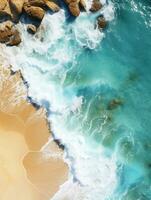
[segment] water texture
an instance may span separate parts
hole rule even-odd
[[[25,25],[19,24],[19,28],[23,30],[23,42],[20,47],[7,48],[7,54],[10,62],[14,69],[21,69],[23,74],[29,85],[29,94],[33,100],[46,107],[49,113],[49,117],[54,135],[58,139],[65,145],[65,160],[69,163],[70,169],[70,184],[78,184],[78,191],[73,200],[151,200],[151,4],[150,0],[114,0],[106,2],[104,8],[96,14],[83,12],[76,20],[71,20],[67,11],[62,10],[54,15],[47,14],[44,19],[41,30],[36,34],[34,38],[27,33]],[[102,13],[108,21],[108,26],[105,30],[100,32],[95,26],[96,17]]]

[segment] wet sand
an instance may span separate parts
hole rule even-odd
[[[63,153],[53,140],[51,136],[46,118],[46,111],[42,108],[36,109],[27,99],[27,89],[24,84],[20,72],[12,73],[10,68],[4,68],[0,65],[0,199],[5,200],[48,200],[59,190],[59,186],[63,184],[67,180],[68,172],[67,164],[63,160]]]

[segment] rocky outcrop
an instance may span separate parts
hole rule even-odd
[[[25,3],[29,2],[27,3],[31,6],[35,6],[44,8],[45,7],[45,3],[44,0],[29,0]]]
[[[13,23],[18,23],[20,19],[20,16],[24,14],[30,17],[31,23],[32,24],[28,25],[27,30],[28,32],[33,34],[37,31],[37,27],[40,26],[42,20],[45,14],[46,9],[47,10],[51,10],[52,12],[56,12],[60,10],[60,8],[56,1],[57,0],[0,0],[0,41],[1,43],[5,43],[12,46],[14,45],[18,45],[21,41],[20,35]]]
[[[58,12],[60,9],[59,5],[53,1],[45,0],[44,0],[45,4],[47,7],[49,9],[54,12]]]
[[[0,20],[9,19],[11,19],[11,15],[12,17],[10,8],[9,4],[7,0],[1,0],[0,3]]]
[[[80,15],[80,9],[78,1],[71,1],[73,2],[69,3],[69,9],[72,15],[76,17]]]
[[[102,29],[106,27],[107,26],[107,22],[103,16],[99,16],[97,19],[97,25],[99,29]]]
[[[16,29],[14,29],[13,32],[12,36],[10,38],[8,43],[6,44],[9,46],[17,46],[21,43],[21,39],[19,31]]]
[[[13,23],[9,21],[7,21],[1,24],[0,25],[0,42],[5,43],[3,42],[8,42],[10,37],[12,36],[12,29]]]
[[[24,10],[26,14],[30,17],[34,19],[36,19],[40,21],[42,21],[43,18],[45,13],[44,9],[40,7],[36,6],[31,6],[30,4],[26,3],[24,6]]]
[[[0,0],[0,42],[6,43],[8,45],[18,45],[21,41],[20,35],[19,33],[13,24],[18,23],[22,15],[25,15],[25,17],[30,18],[30,23],[32,23],[27,26],[27,31],[32,34],[35,34],[38,29],[39,31],[39,26],[40,26],[46,11],[49,10],[53,12],[57,12],[60,10],[59,1],[60,0]],[[86,0],[64,0],[67,5],[72,16],[77,17],[79,16],[81,11],[86,11]],[[103,16],[99,16],[96,20],[96,24],[95,24],[97,28],[102,29],[106,27],[107,23],[104,17]],[[90,10],[92,12],[96,12],[102,8],[102,4],[101,4],[100,0],[92,0],[92,4]],[[9,22],[12,21],[13,23]]]
[[[10,10],[11,8],[12,19],[14,22],[18,22],[18,21],[23,9],[23,7],[25,0],[9,0]]]
[[[102,5],[100,1],[101,0],[93,0],[90,10],[91,12],[95,12],[99,11],[102,7]]]
[[[18,22],[23,10],[29,16],[35,19],[37,19],[41,21],[43,18],[46,10],[50,9],[52,12],[56,12],[60,10],[60,8],[58,4],[57,4],[55,0],[1,0],[0,3],[0,20],[11,20],[16,23]]]
[[[80,11],[82,10],[86,10],[86,5],[85,0],[65,0],[65,1],[68,6],[69,10],[72,15],[76,17],[80,15]]]
[[[11,46],[15,45],[19,45],[21,41],[20,35],[17,29],[16,29],[11,21],[5,21],[7,22],[2,22],[4,23],[0,24],[0,42],[2,43],[6,43],[6,44]]]
[[[45,13],[45,10],[51,10],[53,12],[58,12],[60,9],[59,5],[55,2],[53,0],[49,1],[51,0],[28,0],[24,5],[24,10],[27,15],[35,19],[39,19],[37,20],[42,21],[43,18]]]
[[[59,6],[55,1],[51,0],[28,0],[28,5],[33,6],[41,7],[42,8],[46,10],[46,9],[50,9],[51,11],[56,12],[60,10],[60,7]]]

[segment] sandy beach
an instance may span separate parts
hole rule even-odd
[[[63,160],[63,152],[53,140],[49,128],[46,117],[46,111],[42,108],[36,109],[27,99],[27,89],[24,83],[20,72],[13,73],[10,68],[5,68],[0,65],[0,137],[0,199],[5,200],[48,200],[59,190],[59,186],[63,184],[67,180],[68,172],[67,164]]]

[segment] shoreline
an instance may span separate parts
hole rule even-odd
[[[54,194],[54,198],[53,196],[52,199],[57,200],[63,200],[72,199],[72,194],[76,191],[77,191],[76,198],[77,199],[83,195],[82,192],[86,189],[81,187],[80,183],[76,177],[76,173],[74,171],[74,167],[71,165],[74,165],[73,161],[69,157],[69,155],[67,155],[67,160],[65,161],[68,165],[68,169],[67,171],[71,173],[71,177],[69,177],[67,181],[62,181],[60,185],[59,183],[60,189],[58,192]],[[28,27],[25,25],[22,30],[19,23],[17,25],[15,22],[14,27],[20,32],[22,37],[22,41],[19,47],[12,47],[14,51],[12,55],[9,54],[11,54],[11,50],[5,51],[5,46],[6,45],[2,45],[3,50],[4,48],[5,65],[6,65],[10,64],[15,71],[18,69],[18,65],[22,57],[19,57],[21,53],[20,51],[24,48],[31,49],[27,46],[30,41],[25,41],[24,34],[24,32],[26,36],[26,27],[28,31],[29,25]],[[41,186],[39,182],[35,182],[37,176],[38,175],[33,172],[37,173],[33,170],[29,170],[35,168],[34,164],[38,165],[39,161],[40,159],[41,161],[41,155],[39,155],[37,151],[33,151],[25,158],[24,165],[27,165],[26,166],[28,173],[28,180],[36,185],[36,188],[41,188]],[[57,138],[57,130],[52,130],[55,132],[53,133],[51,132],[53,139],[53,143],[55,142],[54,148],[56,153],[59,146],[59,150],[60,150],[58,154],[62,153],[65,148],[65,153],[69,154],[68,153],[68,151],[66,143],[65,142],[65,146],[60,143],[61,142],[63,143],[61,139],[59,141]],[[37,43],[37,44],[43,42],[44,42],[45,45],[44,37],[45,27],[41,22],[41,26],[39,26],[35,34],[36,35],[31,36],[33,39],[37,37],[38,38]],[[97,26],[96,28],[96,23],[98,23],[98,18],[96,18],[97,14],[94,14],[94,19],[91,27],[94,31],[94,33],[99,34],[101,39],[102,37],[101,38],[102,27],[101,29],[102,23],[100,26],[100,30]],[[31,94],[32,97],[31,97],[27,95],[27,99],[29,103],[33,105],[37,110],[41,108],[37,103],[36,104],[37,100],[35,96]],[[23,66],[19,66],[19,70],[20,68],[22,73],[21,76],[23,74],[22,78],[28,90],[29,87],[28,82],[30,83],[28,79],[28,74],[27,72],[27,77],[24,73],[24,71]],[[46,112],[46,119],[49,131],[51,131],[50,125],[48,117],[49,112]],[[32,163],[31,160],[35,160],[33,165],[28,165],[28,162]],[[47,143],[42,147],[42,151],[47,147]],[[100,22],[105,19],[101,17]],[[57,127],[58,119],[57,122],[55,126],[57,129],[58,125]],[[61,134],[63,129],[59,129]],[[61,8],[60,12],[65,10]],[[58,26],[57,29],[61,28],[62,27]],[[36,102],[34,102],[33,99],[36,99]],[[42,199],[37,199],[37,197],[36,196],[36,200],[40,200]],[[47,149],[45,153],[48,153]],[[58,158],[57,155],[53,155]],[[7,50],[7,48],[11,48],[11,47],[6,47]],[[47,18],[45,17],[43,21]],[[29,73],[29,78],[30,76],[30,71]],[[66,133],[65,130],[63,134]],[[45,200],[43,197],[42,200]],[[27,79],[28,81],[27,83],[26,81]],[[57,102],[57,98],[55,101]],[[53,154],[53,150],[51,153]],[[60,13],[57,14],[60,15]],[[104,25],[104,20],[103,22]],[[34,27],[29,27],[32,28]],[[15,55],[18,54],[17,56]],[[9,61],[11,62],[6,62]],[[52,129],[54,128],[53,126]],[[49,173],[48,171],[47,174]],[[71,189],[72,191],[69,190]]]
[[[24,97],[19,95],[20,101],[17,96],[17,100],[23,105],[19,105],[8,106],[5,98],[5,91],[10,91],[11,95],[11,88],[5,88],[3,92],[3,88],[1,88],[1,98],[3,95],[4,101],[3,103],[1,99],[0,111],[1,109],[0,116],[1,119],[0,124],[1,133],[0,137],[0,141],[3,141],[5,138],[5,149],[9,149],[7,153],[1,149],[0,154],[1,159],[4,158],[7,171],[11,174],[11,166],[9,165],[17,164],[17,162],[21,163],[20,168],[20,174],[22,174],[22,179],[28,186],[26,188],[29,193],[29,200],[47,200],[54,196],[57,191],[58,191],[60,186],[67,180],[68,176],[68,169],[67,165],[63,160],[63,152],[61,148],[57,142],[53,138],[51,131],[50,125],[47,118],[47,114],[46,110],[31,100],[30,96],[28,99],[28,88],[27,83],[22,75],[19,71],[15,72],[10,68],[1,68],[0,75],[5,86],[5,81],[15,78],[12,80],[13,87],[17,87],[16,86],[18,80],[20,88],[15,88],[26,91],[26,95]],[[5,189],[7,192],[7,194],[0,191],[0,195],[4,199],[9,199],[11,194],[11,199],[18,200],[13,196],[15,189],[13,189],[10,193],[9,189],[11,185],[9,181],[9,187],[7,187],[5,183]],[[18,157],[18,153],[20,150],[24,152],[20,159],[13,163],[13,159],[8,166],[7,154],[8,155],[10,154],[10,150],[12,151],[13,155]],[[11,133],[11,137],[14,138],[15,146],[18,144],[19,145],[18,149],[11,150],[12,143],[8,142],[9,139],[8,128]],[[35,130],[37,133],[40,129],[43,130],[37,135],[33,134]],[[49,155],[45,156],[45,149],[49,150]],[[31,184],[36,188],[37,192],[29,185]],[[26,175],[26,179],[23,175],[25,171]],[[22,198],[22,194],[20,198],[18,194],[18,199]],[[20,194],[19,189],[16,192]],[[14,79],[17,81],[13,84]],[[5,75],[2,75],[2,70]],[[0,171],[3,171],[0,166]],[[4,174],[4,180],[5,178],[5,173],[1,173]],[[24,91],[20,91],[21,94]],[[39,161],[42,163],[39,165]],[[31,183],[28,185],[27,182]],[[8,98],[8,93],[6,95]],[[16,124],[17,120],[19,122]],[[42,132],[44,134],[39,134]],[[35,173],[36,169],[38,171]],[[39,171],[41,173],[36,173]],[[16,183],[14,182],[12,186]],[[40,181],[43,180],[43,183]],[[30,198],[31,193],[32,197]],[[38,195],[38,191],[40,192]],[[21,169],[22,164],[22,171]]]

